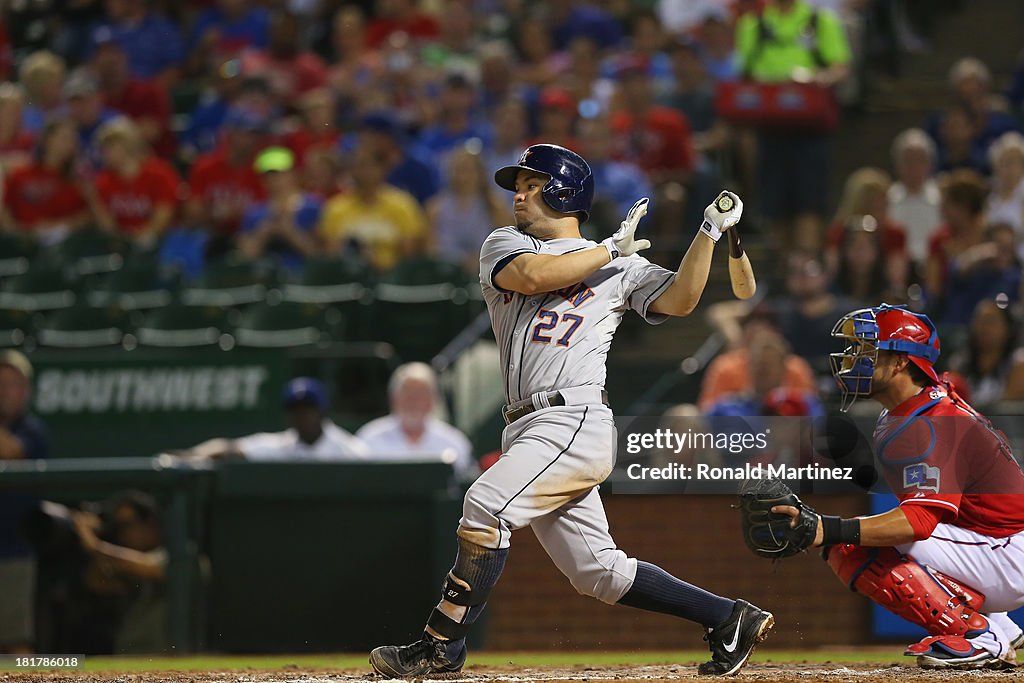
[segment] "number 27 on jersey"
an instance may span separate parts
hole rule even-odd
[[[583,316],[570,313],[565,313],[560,316],[558,312],[549,310],[539,310],[537,317],[538,321],[534,327],[531,337],[532,342],[551,344],[554,338],[558,337],[555,343],[560,346],[568,347],[572,337],[584,320]]]

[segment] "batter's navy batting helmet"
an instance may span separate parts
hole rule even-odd
[[[496,183],[505,190],[515,191],[515,181],[519,172],[524,170],[536,172],[548,176],[549,180],[542,189],[542,197],[546,204],[557,211],[565,213],[582,213],[581,223],[588,218],[594,192],[594,181],[591,169],[586,161],[573,151],[557,145],[549,144],[537,144],[526,149],[516,165],[503,167],[496,172],[494,178]]]

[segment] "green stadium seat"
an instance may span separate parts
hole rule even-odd
[[[271,272],[267,264],[242,261],[227,261],[219,263],[209,264],[197,281],[182,288],[181,293],[181,301],[187,305],[231,307],[254,303],[264,300],[270,279]]]
[[[352,259],[312,259],[307,262],[298,275],[282,286],[283,301],[329,305],[340,312],[346,324],[344,331],[346,340],[373,340],[372,321],[373,276],[365,265]]]
[[[131,327],[131,321],[123,310],[114,306],[97,307],[86,305],[78,305],[49,314],[37,328],[36,339],[41,347],[64,348],[90,348],[116,346],[121,345],[125,338],[126,333]]]
[[[0,347],[22,346],[32,335],[35,327],[36,314],[27,311],[15,309],[0,309]]]
[[[225,331],[229,329],[228,314],[223,308],[215,306],[195,306],[178,303],[174,303],[148,312],[135,331],[140,346],[171,348],[186,348],[233,345],[233,341]]]
[[[376,301],[373,308],[378,337],[392,344],[403,361],[428,361],[459,333],[470,321],[469,298],[465,289],[468,278],[459,267],[449,263],[422,258],[400,262],[392,271],[382,277],[376,288]]]
[[[337,331],[339,336],[342,323],[340,311],[309,303],[282,302],[275,305],[265,303],[255,304],[242,311],[239,323],[234,330],[234,336],[238,345],[244,347],[273,348],[285,348],[315,344],[329,340],[328,330]]]
[[[70,272],[66,267],[49,258],[34,260],[26,271],[7,280],[0,287],[0,308],[20,309],[27,311],[40,311],[55,310],[71,306],[75,301],[74,281]]]
[[[54,255],[61,262],[71,267],[77,274],[82,276],[115,271],[122,267],[124,253],[128,247],[128,243],[123,237],[93,229],[84,229],[72,233],[65,239],[54,247]]]
[[[38,244],[32,236],[24,233],[0,233],[0,277],[7,277],[23,273],[28,270],[29,265],[38,250]]]
[[[331,304],[362,301],[370,294],[371,276],[365,265],[352,260],[328,259],[312,259],[305,264],[297,277],[283,285],[282,290],[284,300],[298,303]]]
[[[172,279],[161,272],[156,256],[151,254],[141,254],[129,257],[122,268],[107,275],[96,283],[87,294],[89,303],[97,306],[116,305],[126,310],[148,310],[168,305],[173,298],[170,288]]]

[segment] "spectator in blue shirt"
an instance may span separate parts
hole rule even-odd
[[[0,584],[3,598],[0,602],[0,652],[22,653],[31,652],[34,639],[34,617],[33,602],[35,578],[35,561],[32,551],[21,532],[24,516],[38,505],[38,498],[19,494],[5,493],[0,496]],[[49,456],[49,438],[42,422],[28,411],[33,369],[27,358],[16,350],[0,351],[0,461],[36,459],[43,459]]]
[[[437,123],[425,129],[420,135],[418,142],[431,157],[433,163],[439,167],[447,153],[469,140],[475,138],[480,139],[484,150],[490,147],[491,134],[489,126],[476,120],[475,115],[475,90],[473,84],[464,76],[454,72],[446,78],[439,96],[440,115]]]
[[[118,112],[105,105],[96,80],[87,70],[79,69],[69,77],[63,88],[63,94],[67,104],[68,115],[76,126],[79,136],[80,148],[93,171],[102,168],[103,162],[99,147],[96,143],[96,133],[103,124],[119,116]]]
[[[258,77],[242,78],[239,59],[225,61],[216,72],[216,77],[210,89],[202,95],[198,106],[192,111],[185,129],[178,137],[181,158],[188,161],[211,151],[218,145],[222,126],[229,110],[235,104],[265,118],[271,118],[273,104],[269,85],[266,80]]]
[[[379,110],[368,114],[363,119],[359,141],[366,144],[384,159],[389,170],[386,182],[413,195],[420,204],[424,204],[439,191],[439,167],[431,163],[430,159],[409,142],[406,134],[397,118],[388,110]]]
[[[639,197],[653,196],[653,189],[644,171],[633,163],[611,159],[610,154],[613,134],[606,115],[583,119],[579,122],[579,141],[582,153],[590,165],[595,180],[595,198],[590,220],[585,227],[592,230],[597,234],[609,234],[618,229],[618,224]],[[640,232],[644,232],[644,224],[640,225]]]
[[[296,271],[305,260],[319,252],[315,231],[321,211],[321,202],[302,192],[294,167],[295,159],[291,151],[283,147],[269,147],[256,157],[254,167],[263,181],[267,197],[265,202],[252,206],[244,216],[238,241],[239,250],[248,259],[272,258],[279,267]]]
[[[157,78],[166,85],[173,84],[177,76],[178,68],[184,59],[184,47],[178,28],[164,17],[150,11],[148,0],[106,0],[107,22],[96,29],[93,33],[109,31],[128,56],[128,62],[134,75],[141,78]]]
[[[622,34],[616,19],[605,10],[590,4],[564,1],[550,3],[550,17],[552,38],[555,45],[567,45],[577,36],[586,36],[605,48],[613,48],[621,42]]]
[[[268,42],[270,13],[265,7],[254,7],[246,0],[218,0],[216,6],[208,8],[197,17],[189,39],[188,48],[190,55],[197,50],[206,51],[208,56],[214,59],[222,59],[249,47],[260,49],[266,48]]]

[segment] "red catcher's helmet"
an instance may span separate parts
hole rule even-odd
[[[881,349],[905,353],[909,356],[909,360],[919,368],[935,383],[939,383],[939,378],[933,366],[940,353],[940,344],[935,326],[926,315],[911,312],[901,307],[883,305],[876,309],[875,319],[878,326],[878,338],[877,347]]]

